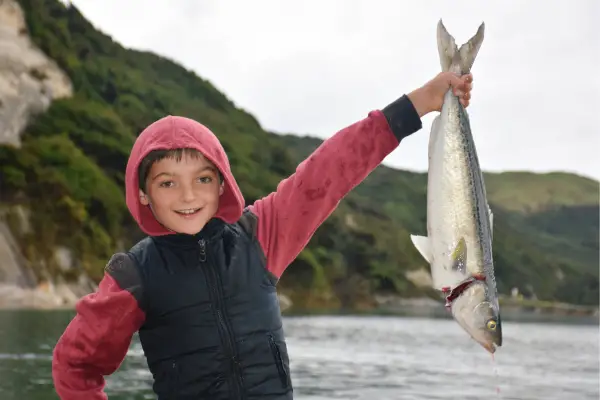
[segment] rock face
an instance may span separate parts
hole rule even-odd
[[[31,117],[46,110],[54,99],[72,96],[72,85],[70,79],[58,66],[33,44],[28,35],[24,15],[18,3],[13,0],[0,0],[0,145],[8,145],[20,147],[21,142],[20,138]],[[21,251],[17,238],[29,229],[29,219],[27,213],[18,207],[9,209],[0,205],[0,308],[26,307],[49,308],[73,305],[79,297],[94,290],[95,285],[83,274],[78,282],[68,283],[62,281],[52,282],[35,275]],[[70,253],[62,249],[56,249],[56,257],[61,268],[66,268],[71,264]],[[17,216],[19,221],[17,231],[12,231],[6,221],[8,210]]]
[[[23,255],[17,240],[19,236],[27,233],[30,228],[29,223],[29,214],[21,205],[4,208],[0,208],[0,309],[11,308],[51,308],[72,307],[79,298],[95,290],[98,286],[82,272],[76,281],[66,282],[61,276],[52,277],[43,272],[36,276],[28,261]],[[55,247],[54,252],[54,260],[62,271],[71,269],[76,262],[70,250],[62,247]],[[14,222],[10,227],[5,221],[10,213]]]
[[[26,261],[22,255],[17,243],[11,232],[6,224],[0,220],[0,283],[30,288],[35,285],[35,278],[27,266]]]
[[[18,3],[13,0],[2,0],[0,4],[0,144],[20,145],[20,136],[27,124],[31,116],[44,111],[48,108],[52,100],[72,96],[72,85],[69,78],[59,67],[31,42],[28,35],[23,13]]]

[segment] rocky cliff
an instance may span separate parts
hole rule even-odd
[[[22,10],[19,4],[12,0],[0,1],[0,144],[21,147],[21,135],[28,125],[30,118],[47,110],[53,100],[72,96],[73,90],[69,77],[42,51],[30,40]],[[0,204],[0,306],[30,306],[41,307],[72,303],[75,298],[91,288],[90,283],[82,275],[82,284],[65,284],[56,281],[42,271],[36,274],[21,249],[14,234],[25,235],[31,230],[28,210],[17,204]],[[70,264],[70,250],[63,248],[55,248],[55,255],[58,263],[66,269]],[[4,196],[0,191],[0,200]]]
[[[27,125],[31,116],[45,111],[53,100],[60,98],[72,96],[73,92],[72,85],[69,78],[57,65],[32,43],[27,33],[27,29],[22,9],[16,1],[10,0],[0,1],[0,143],[6,143],[18,146],[20,142],[20,136]]]

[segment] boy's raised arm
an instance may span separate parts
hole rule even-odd
[[[125,357],[131,342],[133,334],[138,330],[144,319],[144,314],[137,303],[141,295],[140,279],[133,261],[125,254],[119,253],[112,257],[105,269],[105,274],[96,292],[81,298],[76,305],[77,314],[68,326],[56,345],[53,353],[52,372],[56,391],[61,400],[103,400],[108,398],[104,392],[105,381],[104,376],[112,374],[120,365]]]
[[[274,192],[254,203],[249,208],[257,218],[257,236],[267,260],[267,268],[278,278],[306,245],[317,228],[334,210],[344,196],[367,177],[399,143],[405,137],[422,128],[420,116],[406,94],[382,110],[371,111],[366,118],[343,129],[325,141],[305,160],[298,166],[294,174],[282,181]]]

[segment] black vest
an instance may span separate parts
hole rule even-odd
[[[264,254],[255,236],[256,220],[252,213],[247,210],[237,224],[227,224],[220,220],[211,220],[203,230],[195,236],[178,234],[159,237],[147,237],[134,246],[129,253],[137,263],[142,280],[143,294],[139,304],[146,314],[146,320],[138,334],[149,366],[154,378],[154,390],[160,400],[183,399],[233,399],[293,399],[288,356],[276,288],[277,279],[267,271]]]

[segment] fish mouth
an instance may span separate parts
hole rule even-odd
[[[481,343],[482,347],[484,347],[490,354],[494,354],[497,349],[497,345],[494,343]]]
[[[501,329],[499,324],[498,326],[498,330],[491,335],[488,335],[486,339],[479,342],[490,354],[494,354],[498,348],[502,346],[502,334]]]

